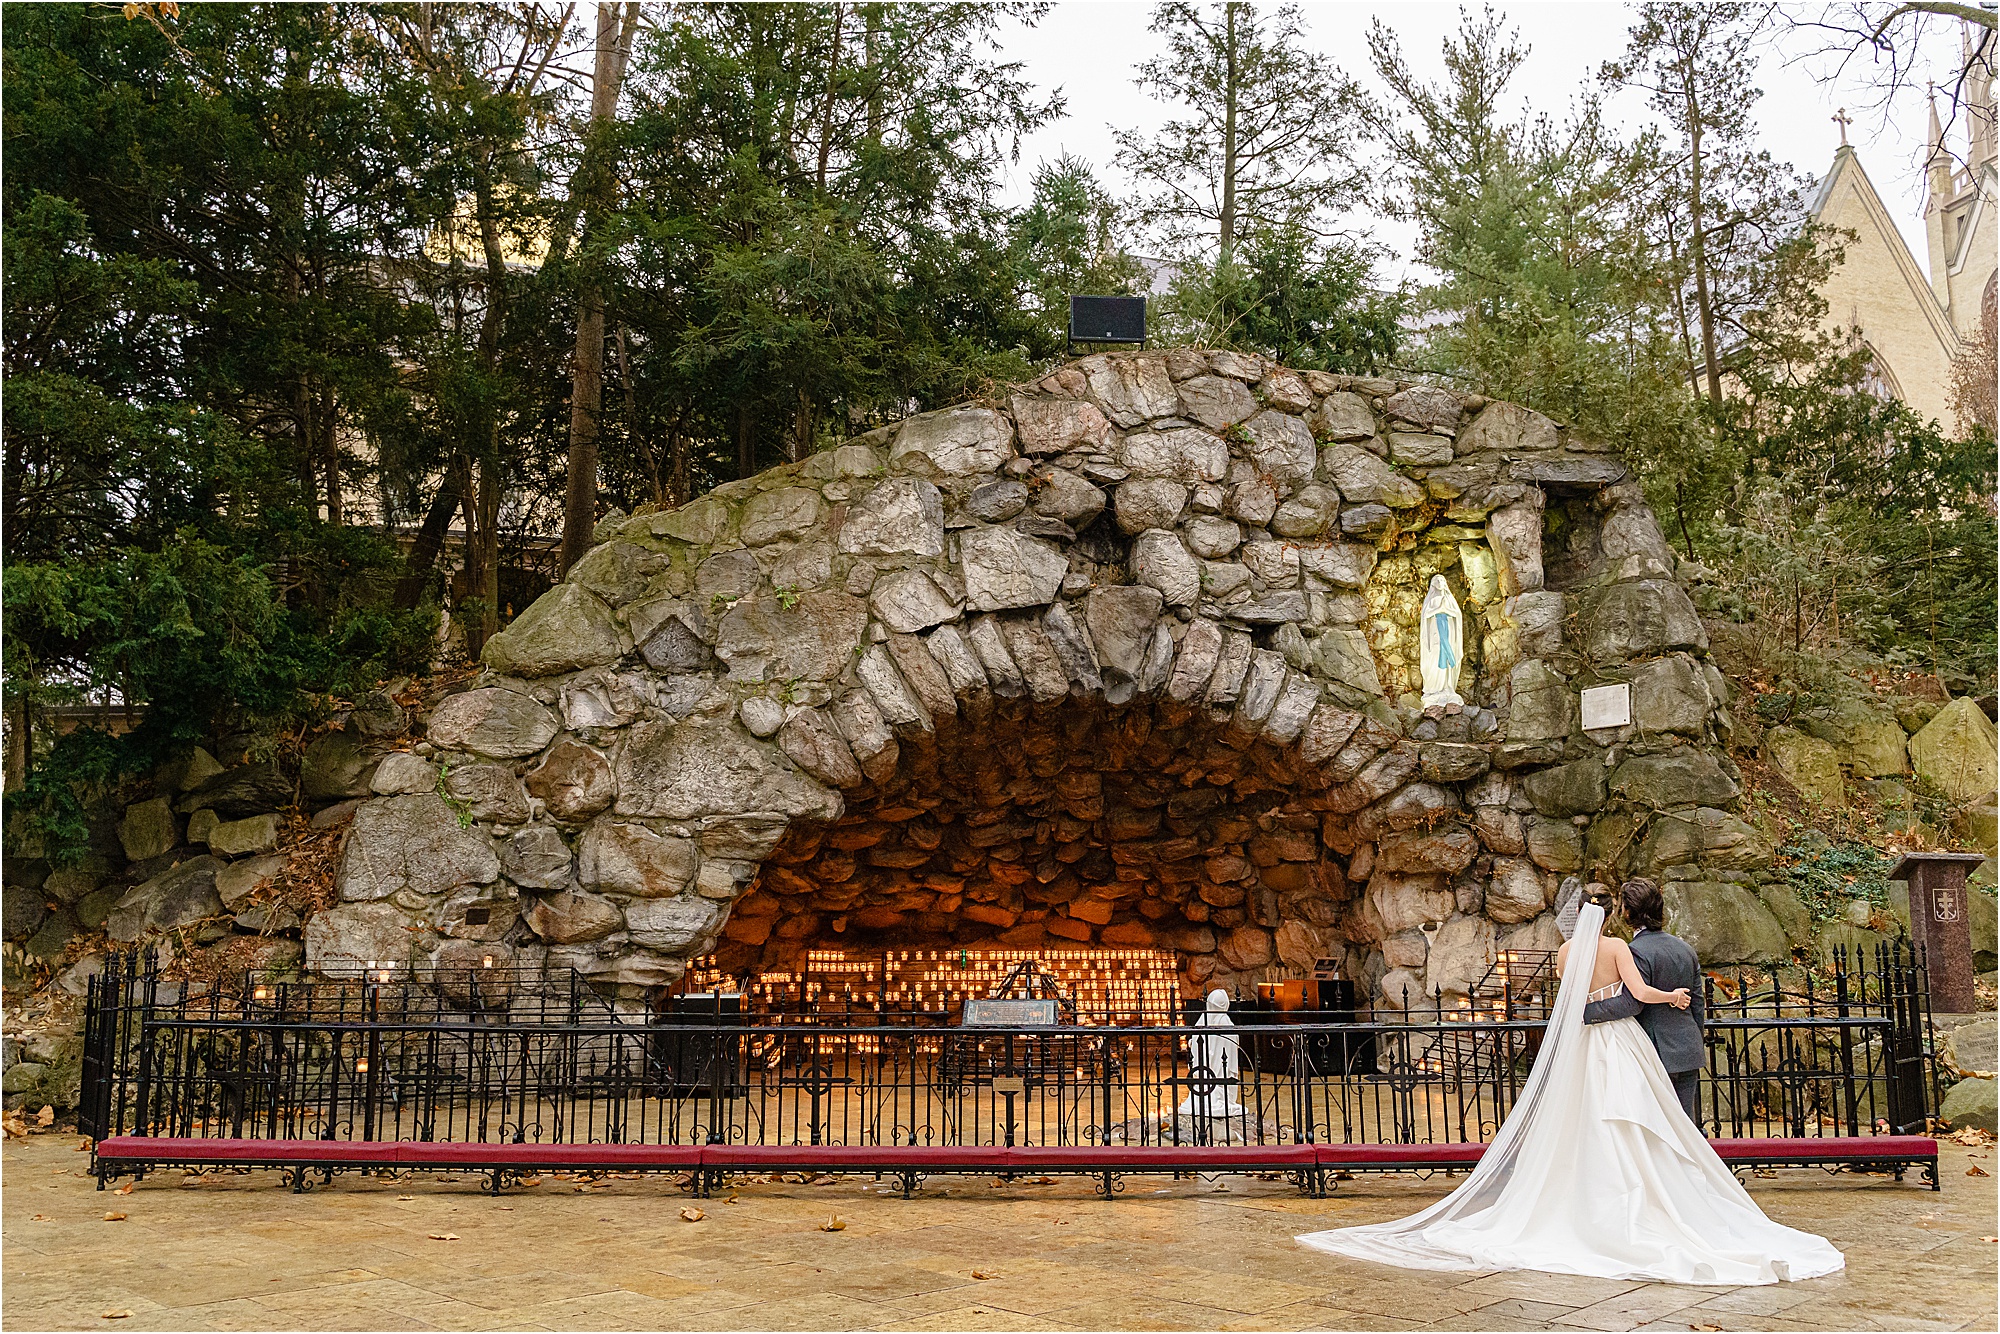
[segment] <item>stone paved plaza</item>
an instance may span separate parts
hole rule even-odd
[[[1136,1178],[1109,1204],[1076,1179],[998,1184],[988,1177],[946,1178],[907,1201],[866,1178],[756,1183],[693,1202],[666,1179],[582,1181],[552,1177],[496,1200],[480,1194],[475,1176],[387,1181],[340,1177],[332,1188],[293,1196],[271,1172],[185,1183],[179,1170],[156,1174],[127,1195],[95,1192],[74,1137],[50,1134],[7,1143],[3,1154],[5,1329],[631,1329],[638,1330],[967,1329],[1584,1329],[1759,1330],[1990,1329],[1996,1326],[1996,1177],[1967,1177],[1968,1168],[1994,1169],[1991,1151],[1944,1144],[1944,1191],[1801,1170],[1751,1182],[1754,1195],[1775,1220],[1825,1234],[1849,1256],[1846,1274],[1771,1288],[1713,1289],[1514,1273],[1479,1276],[1398,1271],[1307,1251],[1289,1240],[1298,1231],[1398,1217],[1438,1198],[1449,1184],[1404,1177],[1341,1182],[1336,1199],[1308,1201],[1282,1181]],[[683,1222],[689,1204],[707,1216]]]

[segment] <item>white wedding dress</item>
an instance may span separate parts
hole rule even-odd
[[[1408,1219],[1301,1235],[1297,1241],[1324,1251],[1408,1268],[1490,1271],[1517,1269],[1696,1285],[1757,1285],[1822,1276],[1844,1268],[1843,1255],[1822,1238],[1770,1222],[1682,1110],[1661,1061],[1636,1018],[1586,1025],[1581,1022],[1604,915],[1600,907],[1583,908],[1542,1048],[1515,1107],[1468,1179],[1448,1197]]]

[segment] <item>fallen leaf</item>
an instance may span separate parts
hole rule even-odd
[[[55,1118],[55,1110],[52,1105],[44,1105],[37,1116],[35,1125],[45,1128],[51,1126]]]
[[[694,1206],[687,1206],[680,1209],[680,1217],[686,1222],[698,1222],[703,1220],[706,1216],[703,1210]]]
[[[818,1226],[820,1231],[829,1232],[844,1230],[847,1225],[844,1220],[836,1215],[831,1217],[824,1223]]]
[[[55,1221],[47,1215],[38,1213],[32,1216],[32,1221]]]
[[[2000,1236],[1987,1236],[1982,1238],[1982,1241],[1988,1243],[2000,1243]]]
[[[101,1318],[112,1320],[128,1318],[133,1314],[129,1309],[115,1309],[101,1312]]]
[[[89,1137],[85,1137],[76,1145],[73,1151],[80,1152],[88,1152],[94,1149],[94,1139]]]
[[[1690,1330],[1697,1331],[1718,1331],[1722,1328],[1719,1325],[1703,1323],[1705,1324],[1694,1324],[1689,1326]]]
[[[438,1233],[428,1234],[429,1239],[449,1242],[459,1240],[458,1234],[446,1232],[444,1233]]]
[[[400,1201],[412,1201],[415,1197],[412,1195],[400,1195],[396,1198]]]
[[[132,1192],[136,1183],[129,1182],[124,1185],[115,1189],[112,1193],[122,1196],[129,1196]]]
[[[125,1221],[128,1217],[127,1213],[119,1212],[108,1212],[103,1215],[103,1221]]]
[[[725,1199],[725,1203],[730,1204],[738,1203],[738,1198],[734,1193]]]
[[[1967,1168],[1966,1175],[1980,1177],[1988,1176],[1990,1174],[1979,1166],[1975,1165]]]
[[[971,1277],[976,1280],[989,1280],[1002,1277],[998,1274],[975,1270],[971,1272]]]

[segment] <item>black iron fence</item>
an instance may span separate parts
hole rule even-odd
[[[680,1003],[668,1011],[600,996],[575,977],[561,983],[494,970],[420,976],[383,970],[355,980],[282,983],[249,978],[197,987],[164,977],[132,956],[94,978],[88,998],[81,1121],[86,1134],[255,1139],[579,1144],[988,1145],[1455,1143],[1488,1140],[1513,1105],[1540,1044],[1545,1020],[1431,1008],[1338,1022],[1309,1014],[1234,1030],[1236,1059],[1226,1058],[1213,1030],[1174,1024],[967,1028],[936,1014],[745,1015]],[[1831,975],[1711,974],[1707,985],[1709,1061],[1700,1092],[1705,1128],[1714,1137],[1818,1137],[1923,1132],[1938,1100],[1922,965],[1909,953],[1884,949],[1865,959],[1838,958]]]

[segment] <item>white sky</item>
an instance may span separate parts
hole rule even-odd
[[[1005,58],[1024,62],[1026,75],[1041,90],[1059,86],[1067,95],[1069,114],[1028,138],[1004,192],[1007,203],[1024,202],[1035,164],[1069,151],[1091,161],[1117,194],[1128,187],[1113,165],[1112,125],[1128,128],[1156,125],[1172,111],[1135,88],[1134,68],[1161,48],[1148,26],[1150,6],[1137,0],[1061,0],[1035,28],[1010,23],[1002,38]],[[1921,87],[1888,110],[1872,109],[1879,96],[1856,74],[1831,87],[1814,82],[1818,67],[1774,46],[1763,55],[1756,115],[1764,148],[1816,179],[1824,173],[1841,138],[1831,116],[1843,105],[1854,119],[1848,134],[1922,269],[1927,267],[1922,216],[1926,113]],[[1515,114],[1527,106],[1559,116],[1604,62],[1621,54],[1635,14],[1630,7],[1599,0],[1496,3],[1530,52],[1513,84]],[[1394,29],[1414,70],[1432,82],[1444,76],[1439,42],[1459,26],[1458,4],[1413,1],[1399,4],[1303,3],[1309,41],[1372,91],[1380,91],[1366,58],[1365,33],[1375,17]],[[1408,272],[1409,235],[1403,227],[1377,220],[1374,235],[1395,254],[1384,266],[1386,278]],[[1648,116],[1642,93],[1621,93],[1608,102],[1612,122],[1633,126]],[[1940,27],[1930,56],[1942,71],[1956,56],[1956,35]]]

